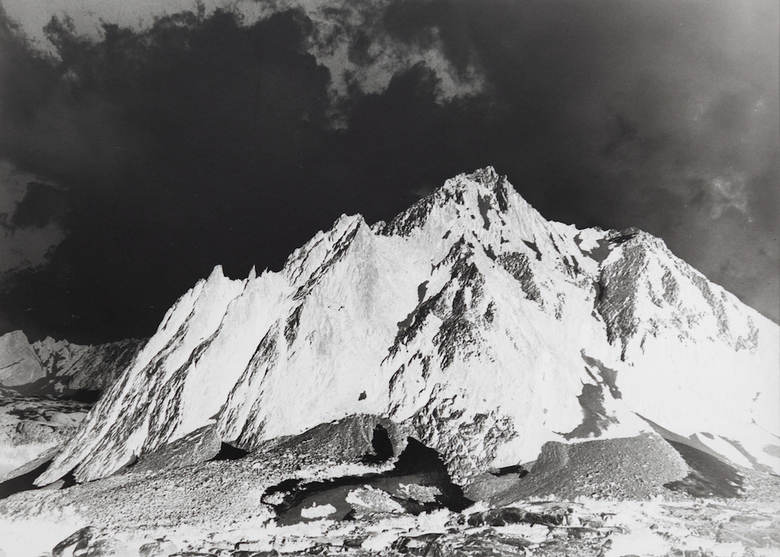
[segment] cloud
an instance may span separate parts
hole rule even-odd
[[[732,207],[743,213],[747,213],[747,201],[744,178],[738,177],[723,177],[719,176],[710,181],[710,191],[713,197],[710,215],[713,219],[719,218],[725,210]]]
[[[491,159],[519,185],[523,194],[548,217],[584,226],[641,227],[664,238],[674,251],[777,321],[779,317],[777,276],[780,265],[776,250],[779,226],[777,209],[779,174],[778,46],[778,4],[771,2],[596,2],[451,2],[435,0],[427,2],[397,2],[395,32],[409,43],[427,42],[435,29],[454,65],[473,65],[482,72],[490,100],[503,118],[489,130],[501,143],[490,147]],[[716,232],[731,238],[727,247],[714,240]],[[737,257],[744,262],[738,274],[731,262]]]
[[[39,268],[47,263],[54,249],[64,238],[64,232],[60,224],[61,217],[66,209],[62,193],[49,185],[37,182],[35,176],[14,171],[8,163],[0,163],[0,277],[11,270],[28,271]]]
[[[43,228],[50,224],[59,222],[67,211],[67,203],[65,194],[51,185],[33,181],[27,183],[27,190],[25,196],[18,204],[10,220],[10,225],[16,229]]]
[[[51,52],[36,50],[4,14],[0,15],[0,159],[41,185],[14,191],[19,210],[4,221],[18,232],[56,226],[64,239],[52,237],[45,265],[33,275],[7,274],[0,285],[5,320],[76,340],[105,340],[150,334],[171,302],[218,263],[234,276],[245,275],[252,266],[279,268],[288,254],[343,213],[362,212],[370,222],[389,218],[450,176],[490,164],[507,176],[546,217],[583,226],[640,227],[664,238],[675,252],[776,319],[780,312],[770,279],[777,274],[777,234],[778,132],[777,6],[769,0],[713,3],[696,1],[618,2],[463,0],[336,0],[329,2],[236,2],[236,10],[197,9],[149,19],[144,27],[110,21],[89,37],[62,16],[46,25]],[[713,230],[731,239],[728,248],[710,240]],[[739,254],[740,268],[728,264]]]

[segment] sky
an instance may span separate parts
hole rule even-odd
[[[454,175],[492,164],[546,218],[576,225],[621,229],[635,226],[662,238],[674,253],[774,321],[780,320],[780,75],[780,5],[774,0],[238,0],[229,1],[0,0],[0,333],[22,328],[32,340],[48,335],[84,344],[150,336],[174,301],[219,263],[230,277],[244,278],[251,268],[279,270],[290,253],[343,214],[362,213],[368,222],[387,220]]]

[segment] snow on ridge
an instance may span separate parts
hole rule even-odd
[[[215,421],[221,438],[252,450],[271,437],[298,433],[312,426],[360,412],[394,418],[414,427],[422,441],[440,452],[456,478],[491,467],[532,460],[546,441],[576,442],[581,436],[629,436],[648,429],[632,410],[670,429],[728,435],[743,442],[759,464],[775,466],[748,420],[761,415],[761,426],[780,433],[769,420],[771,401],[755,405],[746,384],[772,384],[778,333],[735,301],[668,252],[662,242],[645,233],[586,230],[547,221],[490,168],[454,178],[390,222],[369,227],[360,216],[344,216],[292,254],[280,273],[267,272],[241,281],[226,279],[219,267],[176,302],[135,362],[103,397],[80,430],[36,483],[43,486],[73,469],[79,481],[105,477],[132,459]],[[712,400],[731,399],[731,408],[713,408],[697,391],[704,383]],[[597,420],[581,403],[586,389],[601,404]],[[733,371],[753,365],[749,382]],[[728,387],[720,389],[706,379],[714,374]],[[759,334],[750,336],[751,319]]]

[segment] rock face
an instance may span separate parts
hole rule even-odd
[[[240,280],[227,279],[219,267],[175,303],[153,336],[90,413],[80,429],[36,483],[44,486],[73,470],[78,482],[100,478],[205,426],[213,426],[220,440],[250,451],[259,448],[268,440],[356,414],[376,414],[412,430],[418,440],[438,451],[456,481],[487,470],[535,460],[545,442],[574,443],[586,439],[636,437],[658,426],[693,440],[742,465],[780,469],[777,459],[779,327],[743,304],[669,252],[661,240],[639,231],[582,230],[546,220],[516,193],[508,182],[490,168],[455,178],[389,223],[366,224],[360,216],[344,217],[292,254],[282,270]]]
[[[83,555],[87,557],[130,557],[131,553],[122,543],[109,537],[101,536],[99,531],[93,527],[88,526],[74,533],[55,546],[52,551],[52,557],[64,557],[67,555]]]
[[[13,331],[0,337],[0,385],[7,387],[14,387],[31,383],[46,376],[46,374],[31,345],[22,331]]]

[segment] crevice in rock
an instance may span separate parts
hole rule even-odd
[[[219,452],[210,460],[214,461],[237,460],[244,458],[249,454],[246,450],[236,447],[224,442],[221,442],[221,446]]]
[[[493,206],[489,198],[485,196],[479,195],[478,198],[478,208],[481,216],[483,220],[483,229],[488,230],[490,226],[490,221],[488,211]]]
[[[499,468],[494,470],[490,470],[489,473],[493,476],[498,477],[502,477],[510,475],[515,475],[520,478],[524,477],[530,472],[519,464],[511,465]]]
[[[271,505],[276,513],[278,522],[283,525],[293,524],[315,518],[307,512],[313,509],[328,509],[327,518],[337,520],[347,520],[356,514],[352,504],[347,500],[350,493],[356,490],[368,490],[399,506],[407,513],[418,514],[441,508],[447,508],[458,513],[474,503],[464,496],[462,488],[452,482],[445,466],[437,451],[410,437],[392,469],[386,472],[359,476],[350,476],[302,484],[298,479],[290,479],[268,488],[261,499],[265,503]],[[372,444],[377,455],[392,449],[387,432],[381,433],[384,429],[377,426]]]
[[[523,241],[530,249],[534,251],[537,260],[541,260],[542,259],[542,255],[535,241],[531,241],[523,240]]]
[[[376,424],[373,433],[371,442],[373,453],[368,453],[362,458],[362,462],[366,464],[380,464],[388,461],[394,454],[392,442],[387,429],[380,424]]]

